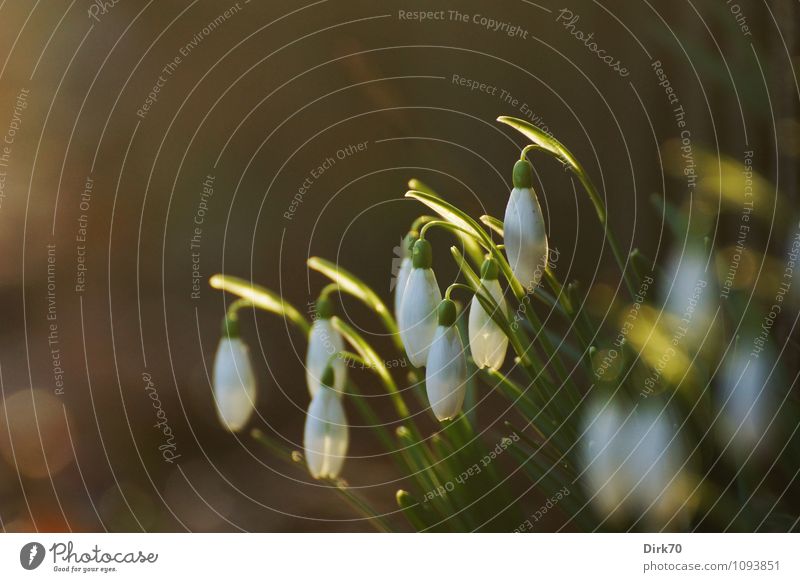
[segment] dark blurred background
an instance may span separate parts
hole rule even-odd
[[[525,140],[494,121],[499,114],[526,117],[568,145],[602,189],[620,245],[659,259],[673,244],[657,201],[724,208],[727,192],[718,158],[741,164],[746,151],[753,151],[753,166],[763,177],[763,226],[749,241],[763,252],[784,248],[769,227],[797,205],[797,2],[716,1],[676,2],[505,0],[498,2],[342,1],[298,2],[141,1],[97,2],[8,0],[0,8],[0,132],[8,137],[0,213],[0,388],[0,518],[4,530],[358,531],[372,528],[329,490],[272,456],[247,435],[228,435],[215,420],[209,377],[226,300],[206,282],[218,271],[247,278],[280,292],[303,312],[326,281],[305,269],[306,257],[317,255],[339,262],[389,298],[395,248],[422,207],[403,198],[408,178],[417,177],[472,214],[502,217],[510,186],[510,170]],[[243,328],[260,381],[257,426],[291,448],[300,448],[307,397],[302,366],[306,340],[272,315],[244,316]],[[559,277],[616,288],[620,280],[589,202],[556,161],[532,154]],[[394,511],[394,492],[403,482],[367,431],[354,428],[344,478],[381,511]],[[652,65],[659,60],[684,112],[702,187],[687,191],[674,109]],[[606,65],[558,19],[563,8],[580,17],[574,24],[630,71],[625,77]],[[389,347],[378,321],[347,299],[341,309],[378,346]],[[435,232],[436,268],[442,287],[454,277],[446,235]],[[399,11],[458,10],[469,20],[409,21]],[[476,14],[519,28],[513,36],[473,21]],[[715,236],[736,240],[723,215]],[[368,374],[356,374],[369,393],[380,394]],[[471,91],[461,78],[487,86]],[[165,426],[174,435],[165,448]],[[156,100],[142,110],[156,86]]]

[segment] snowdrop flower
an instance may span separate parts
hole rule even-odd
[[[599,401],[591,406],[583,444],[583,456],[589,492],[601,515],[616,519],[624,516],[644,519],[648,529],[658,529],[669,524],[673,527],[684,525],[694,505],[686,500],[695,483],[691,473],[682,468],[686,457],[666,410],[640,406],[638,410],[622,407],[614,401]]]
[[[440,302],[438,309],[438,323],[428,357],[426,373],[426,388],[429,401],[436,418],[441,421],[452,419],[461,411],[466,391],[466,361],[463,344],[455,324],[456,318],[456,306],[449,298]]]
[[[721,444],[727,448],[726,452],[735,456],[749,453],[758,445],[765,442],[764,433],[775,411],[772,383],[770,379],[774,362],[774,354],[768,343],[759,344],[755,357],[741,345],[745,342],[740,340],[739,345],[728,353],[724,360],[715,396],[717,406],[720,411],[720,419],[717,426]]]
[[[526,289],[531,290],[537,286],[545,269],[548,256],[548,244],[543,216],[536,194],[532,187],[532,165],[525,159],[516,162],[513,172],[513,187],[506,209],[504,220],[504,243],[509,264],[515,276]]]
[[[405,287],[398,317],[399,330],[409,359],[414,366],[420,367],[425,365],[437,326],[437,308],[442,298],[432,267],[432,251],[430,243],[423,239],[419,239],[414,244],[412,258],[412,269]]]
[[[213,387],[218,416],[222,423],[230,432],[240,431],[247,423],[255,408],[256,392],[257,386],[249,355],[249,351],[245,343],[239,338],[238,322],[233,318],[226,317],[223,324],[223,336],[219,343],[215,358],[213,373]]]
[[[413,246],[418,237],[417,231],[411,231],[406,235],[401,246],[402,259],[399,270],[396,277],[394,293],[394,308],[395,318],[398,319],[404,291],[410,274],[413,268],[411,254]]]
[[[619,408],[613,401],[600,403],[596,401],[592,406],[587,418],[582,449],[583,459],[590,496],[602,515],[612,515],[623,507],[623,501],[629,490],[629,483],[625,482],[625,473],[620,468],[628,452],[624,444],[622,426],[625,418]]]
[[[667,410],[656,407],[642,409],[628,420],[627,439],[634,448],[624,468],[632,488],[631,500],[635,505],[635,513],[642,516],[649,530],[656,530],[670,524],[673,528],[687,525],[688,515],[693,505],[687,497],[693,488],[693,481],[682,467],[686,457]]]
[[[334,374],[332,368],[328,367],[323,376],[321,383],[308,408],[304,432],[304,450],[306,462],[311,475],[316,479],[324,478],[335,479],[340,473],[347,451],[349,439],[348,427],[343,405],[336,391],[331,388]]]
[[[344,350],[344,344],[341,335],[333,326],[331,321],[332,309],[329,299],[321,296],[317,302],[316,309],[317,317],[313,323],[310,331],[305,365],[306,369],[306,382],[311,398],[315,396],[319,388],[321,378],[329,363],[333,367],[334,379],[332,386],[338,394],[343,393],[346,380],[346,361],[337,355]]]
[[[468,326],[471,353],[476,365],[480,368],[487,367],[497,371],[502,365],[507,351],[508,339],[501,329],[482,306],[476,294],[471,302]],[[502,289],[498,280],[499,267],[493,259],[489,258],[483,264],[481,270],[481,282],[483,286],[499,307],[500,314],[504,317],[508,315]]]
[[[715,283],[715,276],[713,263],[708,264],[707,258],[700,248],[689,246],[684,250],[673,251],[667,262],[665,275],[662,279],[661,291],[665,299],[664,310],[673,317],[667,319],[667,324],[676,329],[681,325],[684,329],[679,334],[686,337],[690,345],[695,346],[704,343],[709,348],[716,347],[713,337],[713,324],[717,306],[718,293]]]

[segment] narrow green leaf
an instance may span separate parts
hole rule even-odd
[[[219,274],[211,276],[209,283],[211,287],[240,297],[250,302],[255,306],[264,310],[287,318],[306,334],[309,332],[310,326],[306,319],[299,311],[277,294],[270,290],[237,277]]]
[[[483,215],[480,217],[480,221],[500,236],[503,237],[504,235],[504,226],[503,222],[496,218],[489,215]]]
[[[334,316],[331,321],[335,329],[340,332],[348,342],[365,361],[370,369],[377,374],[382,381],[393,402],[398,413],[403,418],[409,417],[409,411],[400,393],[394,380],[388,370],[384,361],[364,338],[351,327],[338,317]]]
[[[432,193],[415,190],[409,190],[405,196],[420,201],[448,221],[455,225],[460,227],[476,239],[480,241],[485,241],[487,235],[474,220],[465,213],[442,198]]]
[[[524,120],[507,116],[499,116],[497,121],[508,125],[525,135],[529,139],[536,145],[554,155],[564,163],[576,168],[581,167],[574,157],[560,142],[548,134],[545,133],[534,125]]]
[[[490,237],[477,222],[464,212],[438,196],[420,191],[410,190],[405,196],[420,201],[449,221],[471,234],[491,255],[497,261],[515,296],[520,299],[524,296],[525,290],[514,275],[504,255],[492,241]]]
[[[460,269],[461,272],[469,282],[469,286],[475,289],[480,288],[480,280],[476,273],[472,269],[463,256],[458,248],[452,245],[450,248],[451,253]]]
[[[312,257],[307,260],[308,267],[322,274],[337,284],[340,289],[360,300],[381,317],[387,330],[392,335],[396,342],[399,341],[397,325],[385,304],[375,292],[360,279],[340,266],[319,257]]]
[[[402,511],[414,529],[418,532],[426,531],[430,528],[430,524],[426,522],[426,516],[423,508],[410,493],[401,489],[396,492],[396,499],[398,506]]]

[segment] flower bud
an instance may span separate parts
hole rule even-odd
[[[343,358],[336,357],[344,348],[344,343],[340,333],[333,326],[331,320],[332,308],[328,299],[322,297],[317,303],[317,316],[310,329],[306,359],[306,380],[308,389],[312,399],[318,390],[324,370],[330,363],[333,368],[334,380],[332,386],[337,393],[342,394],[346,380],[346,364]]]
[[[442,421],[454,418],[461,410],[465,396],[467,375],[464,348],[455,323],[455,305],[449,299],[445,299],[439,308],[439,324],[435,330],[434,338],[428,356],[426,374],[426,390],[431,407],[437,419]]]
[[[406,235],[401,246],[401,253],[402,258],[399,270],[397,274],[394,300],[394,307],[395,319],[399,318],[399,314],[403,296],[409,276],[413,267],[411,255],[413,246],[418,237],[417,231],[411,231]]]
[[[226,333],[220,341],[216,352],[213,373],[213,387],[218,416],[222,423],[230,432],[240,431],[247,423],[255,408],[257,386],[249,355],[249,351],[246,345],[238,336],[238,326],[235,320],[227,318],[223,327]]]
[[[514,186],[507,205],[504,220],[504,243],[509,264],[515,276],[525,288],[531,290],[537,286],[545,269],[548,256],[548,245],[546,231],[542,213],[536,194],[532,187],[532,166],[525,160],[521,160],[516,163],[514,170]]]
[[[311,474],[315,479],[325,478],[334,479],[338,477],[341,471],[347,451],[349,439],[349,431],[342,402],[335,391],[323,383],[312,399],[307,412],[304,433],[304,451],[306,463]]]
[[[433,338],[436,331],[438,306],[441,301],[441,294],[432,268],[432,253],[429,242],[421,238],[413,246],[413,266],[403,296],[398,317],[398,327],[410,361],[415,366],[419,367],[425,365]]]
[[[472,298],[468,323],[469,342],[471,353],[476,365],[480,368],[486,367],[493,370],[499,369],[504,361],[508,345],[508,339],[502,330],[483,307],[476,295]],[[507,308],[502,289],[498,280],[498,268],[496,262],[492,259],[487,259],[481,268],[482,275],[481,284],[497,304],[502,317],[507,317]]]

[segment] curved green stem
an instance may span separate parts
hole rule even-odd
[[[540,146],[536,144],[531,144],[526,146],[521,150],[520,159],[524,161],[527,157],[528,152],[533,150],[540,149]]]
[[[437,227],[443,228],[457,234],[462,234],[471,238],[480,245],[480,246],[489,250],[488,246],[481,239],[476,237],[468,230],[451,222],[443,220],[430,220],[420,229],[420,239],[425,239],[427,232],[430,228]]]
[[[415,219],[412,223],[411,227],[411,231],[419,231],[422,226],[427,223],[435,219],[435,217],[428,215],[421,215]]]
[[[451,293],[453,289],[459,289],[464,290],[470,294],[470,296],[474,295],[476,291],[470,286],[459,283],[453,283],[446,288],[445,295],[445,299],[450,299]]]

